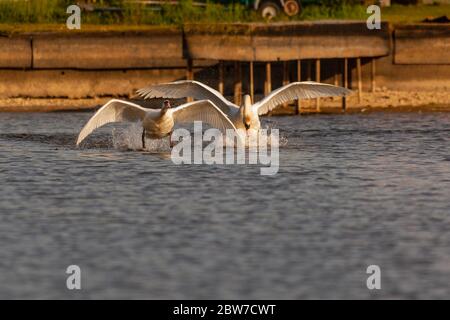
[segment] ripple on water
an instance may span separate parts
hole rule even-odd
[[[377,113],[362,115],[326,115],[303,117],[271,117],[268,126],[280,129],[280,136],[288,141],[280,146],[280,170],[276,176],[261,176],[259,168],[251,165],[176,165],[171,162],[167,141],[151,147],[152,152],[140,152],[141,132],[139,126],[107,126],[97,131],[84,142],[81,148],[75,148],[76,136],[91,113],[51,113],[47,114],[0,114],[0,254],[0,298],[71,298],[60,277],[69,264],[79,264],[85,275],[85,289],[76,297],[93,298],[268,298],[449,298],[450,290],[447,284],[450,273],[450,205],[448,195],[450,184],[450,116],[446,113]],[[382,290],[375,294],[365,288],[366,268],[371,264],[380,265],[382,273]]]

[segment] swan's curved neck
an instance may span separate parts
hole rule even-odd
[[[251,98],[249,95],[245,95],[243,101],[243,103],[241,107],[243,114],[246,115],[250,114],[251,112],[252,103]]]
[[[161,116],[165,115],[170,109],[170,107],[167,107],[165,106],[161,108],[160,113]]]

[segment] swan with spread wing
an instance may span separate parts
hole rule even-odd
[[[91,133],[96,129],[108,123],[128,121],[129,122],[141,122],[143,127],[142,140],[143,149],[145,146],[145,138],[158,139],[171,136],[175,123],[187,123],[195,121],[202,121],[220,130],[225,133],[227,129],[236,130],[235,126],[225,114],[209,100],[201,100],[188,103],[172,108],[169,101],[165,100],[161,109],[148,109],[134,103],[122,100],[112,99],[98,110],[90,119],[83,128],[78,137],[76,144],[78,145]]]
[[[183,80],[174,82],[154,85],[137,90],[137,94],[146,99],[151,98],[179,98],[192,97],[196,99],[208,99],[211,101],[227,115],[237,129],[254,130],[260,130],[260,124],[259,116],[267,113],[282,104],[293,100],[337,96],[345,96],[351,93],[351,90],[342,87],[310,81],[300,82],[294,82],[286,85],[273,91],[263,99],[253,104],[249,95],[244,95],[243,103],[240,107],[224,98],[218,91],[200,82],[191,80]]]

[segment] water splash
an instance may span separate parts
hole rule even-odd
[[[281,131],[279,131],[279,134],[278,141],[276,141],[278,147],[282,147],[287,146],[288,142],[288,140],[287,136],[283,135]],[[269,133],[272,129],[278,129],[278,125],[276,121],[272,121],[272,122],[267,123],[264,129],[267,129]],[[269,138],[269,143],[271,143],[270,140]]]
[[[142,126],[138,123],[134,123],[126,127],[118,129],[114,128],[112,132],[112,143],[114,148],[120,150],[125,150],[142,151]],[[251,130],[246,133],[241,133],[241,137],[245,142],[245,147],[255,147],[262,143],[268,146],[273,146],[282,147],[287,145],[288,141],[287,137],[280,134],[276,135],[272,135],[273,130],[277,129],[273,123],[269,123],[263,130],[253,131]],[[145,151],[154,152],[166,152],[171,151],[169,137],[161,139],[152,139],[146,138],[145,143]],[[224,136],[223,146],[236,146],[235,141]],[[199,143],[202,148],[209,144],[209,142],[201,141],[196,141],[191,135],[193,144]]]
[[[120,150],[131,150],[135,151],[139,150],[143,150],[142,141],[142,125],[138,123],[134,123],[124,128],[119,130],[114,128],[112,133],[113,147]],[[158,139],[153,139],[145,138],[145,151],[156,152],[163,152],[170,151],[170,143],[168,138]]]
[[[287,137],[283,135],[280,135],[279,140],[279,145],[280,147],[284,147],[288,145],[288,141],[289,142]]]
[[[288,141],[287,137],[280,134],[279,130],[278,134],[274,134],[274,130],[278,130],[278,129],[271,126],[268,126],[257,131],[253,130],[249,130],[246,135],[240,137],[245,138],[245,143],[246,147],[256,147],[262,144],[269,146],[283,147],[287,145]]]

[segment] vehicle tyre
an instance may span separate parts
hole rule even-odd
[[[284,4],[284,5],[283,9],[287,16],[294,16],[299,14],[301,11],[301,7],[300,3],[296,0],[286,0]]]
[[[276,17],[279,13],[281,9],[279,5],[275,2],[271,1],[266,1],[262,3],[259,9],[259,11],[261,15],[264,19],[270,20]]]

